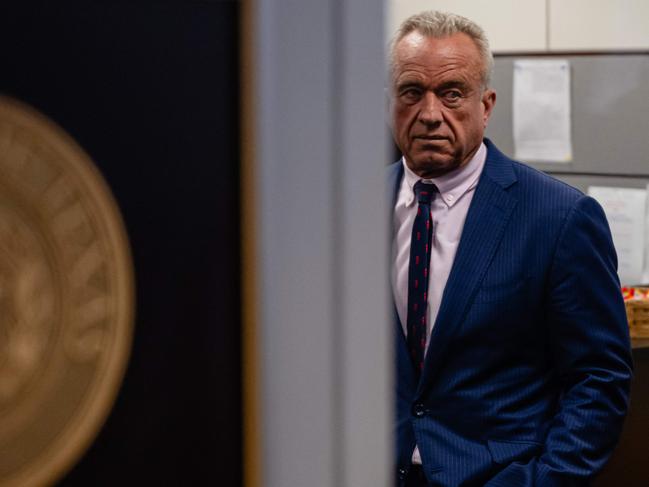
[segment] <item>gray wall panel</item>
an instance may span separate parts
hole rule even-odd
[[[261,446],[263,487],[386,487],[392,484],[392,357],[388,276],[388,208],[385,188],[384,99],[383,5],[353,0],[322,0],[314,3],[291,0],[262,0],[254,2],[256,78],[254,82],[256,149],[254,181],[257,246],[256,278],[258,303]]]
[[[649,54],[601,54],[603,55],[552,56],[556,59],[568,59],[571,65],[572,103],[572,129],[574,162],[566,164],[532,163],[535,167],[548,172],[559,171],[564,172],[636,175],[649,175],[649,153],[647,143],[649,139]],[[508,155],[514,156],[514,147],[512,133],[512,108],[513,62],[521,56],[497,56],[493,84],[497,94],[496,107],[487,132],[488,136]]]
[[[577,188],[586,193],[589,186],[623,187],[645,189],[649,183],[649,177],[636,178],[634,177],[626,177],[603,175],[560,174],[554,174],[552,175],[572,186]]]

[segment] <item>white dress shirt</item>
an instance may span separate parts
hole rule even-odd
[[[426,352],[427,353],[432,328],[436,320],[444,289],[450,273],[461,237],[464,224],[474,192],[485,163],[487,152],[486,145],[482,144],[470,162],[458,169],[437,178],[426,179],[422,181],[435,184],[439,191],[431,203],[431,213],[433,224],[433,231],[429,274],[428,305],[427,309]],[[412,228],[418,207],[413,188],[416,182],[422,179],[409,169],[404,157],[403,161],[404,175],[399,188],[394,211],[393,229],[392,290],[397,311],[405,336],[407,331],[408,277],[410,247]],[[421,464],[419,452],[416,447],[413,454],[413,463]]]

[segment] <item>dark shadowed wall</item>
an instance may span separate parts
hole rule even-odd
[[[238,3],[233,1],[160,1],[62,0],[5,4],[0,19],[0,91],[33,105],[67,130],[94,159],[114,193],[123,214],[131,243],[136,275],[137,313],[133,352],[121,392],[105,427],[80,463],[60,482],[59,486],[176,485],[236,486],[241,484],[238,175]]]

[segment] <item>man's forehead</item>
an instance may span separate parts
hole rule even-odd
[[[393,61],[393,80],[422,76],[427,76],[433,73],[437,76],[444,74],[456,77],[460,76],[465,82],[470,79],[480,81],[483,69],[483,62],[476,44],[469,36],[463,33],[458,33],[439,38],[425,35],[416,30],[405,35],[395,46]]]
[[[403,49],[404,47],[409,48],[419,48],[423,47],[426,43],[429,37],[416,30],[413,30],[402,37],[397,43],[397,48]]]
[[[395,46],[395,61],[406,61],[414,57],[424,56],[445,57],[459,57],[464,58],[468,61],[480,61],[480,54],[477,46],[473,40],[467,34],[461,33],[456,33],[448,36],[440,37],[428,36],[416,30],[414,30],[400,39]]]

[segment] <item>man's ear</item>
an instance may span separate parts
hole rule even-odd
[[[481,103],[482,101],[483,108],[483,117],[484,127],[486,128],[489,119],[496,102],[496,93],[493,89],[488,89],[483,92]]]

